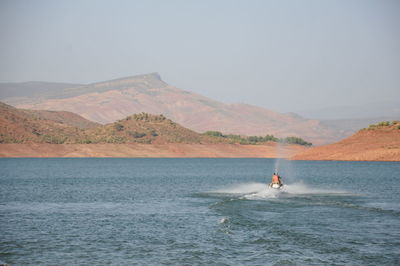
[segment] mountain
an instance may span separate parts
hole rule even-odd
[[[228,134],[261,135],[271,134],[280,137],[295,136],[300,137],[315,144],[329,143],[341,139],[344,135],[337,130],[329,128],[317,120],[310,120],[291,113],[287,114],[278,113],[264,108],[243,104],[225,104],[194,93],[176,88],[165,83],[156,72],[151,74],[135,76],[118,79],[58,90],[56,94],[39,94],[20,101],[13,98],[1,98],[7,103],[11,103],[20,108],[74,112],[90,120],[102,123],[110,123],[134,113],[144,112],[154,114],[162,114],[183,126],[199,132],[204,132],[210,130],[220,131]]]
[[[298,154],[291,159],[297,160],[343,160],[366,161],[400,161],[400,121],[394,121],[392,122],[382,122],[361,130],[352,136],[341,141],[333,144],[312,148]]]

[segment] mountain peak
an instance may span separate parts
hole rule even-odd
[[[150,78],[157,79],[161,81],[162,81],[160,74],[157,72],[153,72],[151,73],[143,75],[146,76]]]
[[[115,79],[88,84],[90,85],[106,83],[134,83],[146,81],[146,82],[157,83],[162,83],[163,85],[167,85],[166,84],[161,78],[160,74],[157,72],[152,72],[152,73],[136,75],[123,77]]]

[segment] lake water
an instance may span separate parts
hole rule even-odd
[[[0,260],[11,265],[199,265],[315,265],[323,264],[378,265],[398,265],[400,261],[400,163],[386,162],[345,162],[277,161],[273,159],[0,159]],[[282,191],[267,189],[266,184],[275,168],[278,168],[286,185]]]

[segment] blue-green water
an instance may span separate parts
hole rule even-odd
[[[0,260],[11,265],[135,265],[313,265],[317,264],[384,265],[396,265],[400,263],[400,163],[380,162],[279,162],[280,172],[287,185],[282,192],[266,188],[265,184],[276,166],[276,161],[272,159],[0,159]]]

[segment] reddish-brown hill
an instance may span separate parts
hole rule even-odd
[[[291,158],[295,160],[338,160],[361,161],[400,161],[400,122],[394,122],[390,123],[386,122],[377,125],[373,125],[366,129],[363,129],[350,137],[343,140],[337,143],[313,148],[306,150]]]
[[[21,143],[40,142],[61,143],[68,138],[72,141],[78,139],[81,131],[85,128],[90,128],[99,124],[87,120],[75,114],[68,112],[32,111],[18,109],[0,102],[0,143]]]
[[[334,130],[321,124],[319,121],[306,119],[293,114],[282,114],[263,108],[242,104],[225,104],[194,93],[178,89],[163,82],[157,73],[136,76],[65,89],[57,94],[47,94],[40,97],[34,97],[19,99],[2,99],[6,102],[11,102],[18,107],[32,109],[66,111],[74,112],[90,120],[102,123],[110,123],[132,114],[144,112],[154,114],[162,114],[183,126],[199,132],[204,132],[210,130],[220,131],[228,134],[259,135],[271,134],[280,137],[295,136],[300,137],[317,145],[336,141],[343,137],[339,130]]]

